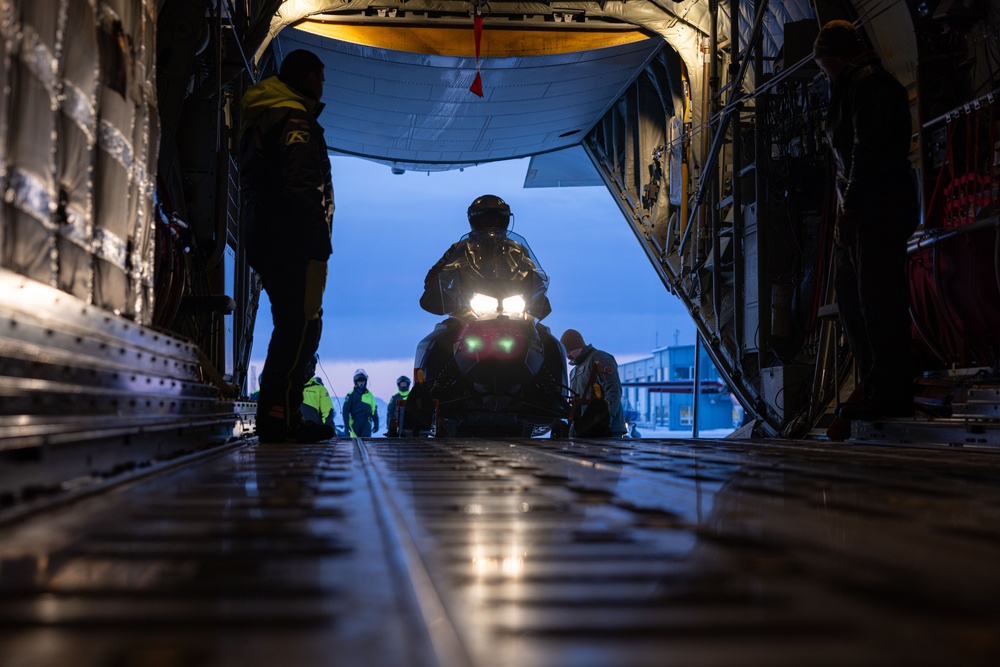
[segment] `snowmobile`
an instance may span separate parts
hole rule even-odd
[[[413,390],[424,406],[424,415],[406,414],[402,431],[427,424],[427,411],[433,406],[435,434],[452,436],[525,437],[543,434],[568,415],[570,406],[564,347],[540,320],[551,310],[546,295],[548,278],[523,237],[498,227],[468,233],[448,251],[429,276],[424,291],[437,291],[447,318],[419,343],[415,357],[415,374],[419,381]]]

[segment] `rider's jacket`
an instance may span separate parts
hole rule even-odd
[[[303,390],[303,400],[301,408],[303,419],[332,426],[334,425],[335,411],[328,391],[318,377],[313,377],[306,384]]]
[[[379,427],[379,420],[374,395],[367,389],[360,393],[357,389],[352,389],[346,396],[343,406],[343,417],[345,429],[350,437],[371,437],[373,430],[377,431]]]
[[[468,304],[464,301],[479,287],[503,283],[506,292],[519,292],[526,300],[526,312],[540,320],[552,311],[546,294],[548,278],[531,251],[525,239],[519,235],[499,227],[471,231],[451,246],[429,271],[425,278],[424,291],[419,303],[423,309],[438,315],[455,314],[467,310]]]

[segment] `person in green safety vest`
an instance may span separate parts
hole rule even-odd
[[[307,364],[305,371],[308,378],[303,390],[303,401],[301,407],[302,416],[304,420],[325,425],[335,428],[335,410],[329,393],[319,377],[315,375],[316,367],[319,359],[318,354],[314,354],[312,361]]]
[[[397,378],[396,382],[398,390],[391,398],[387,407],[387,421],[389,429],[389,435],[393,436],[398,434],[401,426],[400,419],[402,416],[402,411],[399,405],[400,401],[405,401],[410,392],[411,379],[404,375]]]
[[[357,369],[354,374],[354,388],[347,394],[343,406],[343,419],[345,430],[349,437],[370,437],[373,432],[377,432],[379,427],[379,419],[374,395],[367,388],[368,374],[362,369]]]
[[[253,401],[257,401],[259,397],[260,391],[260,386],[263,376],[264,375],[260,374],[257,379],[257,384],[258,388],[252,392],[251,392],[249,396],[249,400]]]

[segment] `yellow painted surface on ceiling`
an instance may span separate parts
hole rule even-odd
[[[295,25],[300,30],[346,42],[378,48],[417,53],[461,57],[475,57],[475,46],[472,19],[466,27],[424,27],[401,25],[378,25],[340,24],[321,21],[307,20]],[[586,51],[636,42],[651,38],[640,30],[572,30],[491,28],[487,20],[484,25],[481,41],[481,57],[507,57],[540,56]]]

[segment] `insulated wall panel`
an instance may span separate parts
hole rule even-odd
[[[102,120],[99,125],[98,146],[96,154],[95,195],[96,224],[94,233],[95,273],[95,285],[94,304],[120,314],[127,314],[127,283],[124,279],[108,282],[108,272],[125,275],[127,254],[128,206],[131,166],[131,143],[114,127]]]
[[[135,106],[128,93],[134,70],[134,25],[126,24],[123,18],[135,20],[136,12],[123,12],[122,7],[100,2],[98,6],[98,31],[100,79],[98,98],[98,125],[95,160],[94,195],[95,230],[95,304],[119,314],[130,315],[127,274],[128,240],[135,222],[130,218],[130,199],[133,163],[133,137],[135,117]]]
[[[136,107],[133,138],[133,166],[130,199],[130,214],[134,222],[129,241],[129,302],[132,314],[137,321],[147,324],[152,323],[155,221],[153,206],[158,139],[158,113],[156,105],[155,70],[155,19],[151,2],[143,2],[137,17],[138,24],[135,33],[134,86],[129,87],[129,94]]]
[[[75,0],[67,6],[67,33],[60,60],[61,90],[58,120],[58,140],[56,144],[58,203],[57,219],[61,221],[57,243],[58,273],[57,287],[90,303],[93,297],[93,174],[97,127],[96,99],[98,82],[98,48],[96,14],[94,0]]]
[[[155,94],[155,45],[156,3],[151,0],[0,0],[0,191],[0,265],[112,312],[149,324],[153,297],[153,202],[158,121]]]
[[[137,116],[135,145],[139,153],[134,161],[132,193],[130,200],[135,202],[135,226],[130,244],[131,252],[129,259],[130,303],[136,320],[145,324],[152,323],[153,298],[155,218],[153,204],[155,164],[151,164],[151,158],[155,161],[156,133],[156,108],[148,101]]]
[[[57,95],[57,59],[64,5],[58,0],[27,0],[16,3],[10,18],[15,21],[10,73],[11,99],[8,138],[8,179],[5,185],[5,234],[1,264],[31,278],[51,285],[56,283],[56,226],[54,215],[57,198],[55,190],[55,150]]]
[[[0,48],[0,266],[4,262],[6,242],[6,208],[2,202],[2,195],[6,192],[9,167],[9,161],[7,144],[8,140],[9,110],[11,101],[10,88],[11,66],[11,54],[16,37],[16,21],[13,0],[0,0],[0,38],[3,48]]]
[[[126,315],[126,298],[128,286],[127,276],[124,268],[115,258],[105,259],[100,253],[96,253],[94,260],[94,304],[118,315]]]

